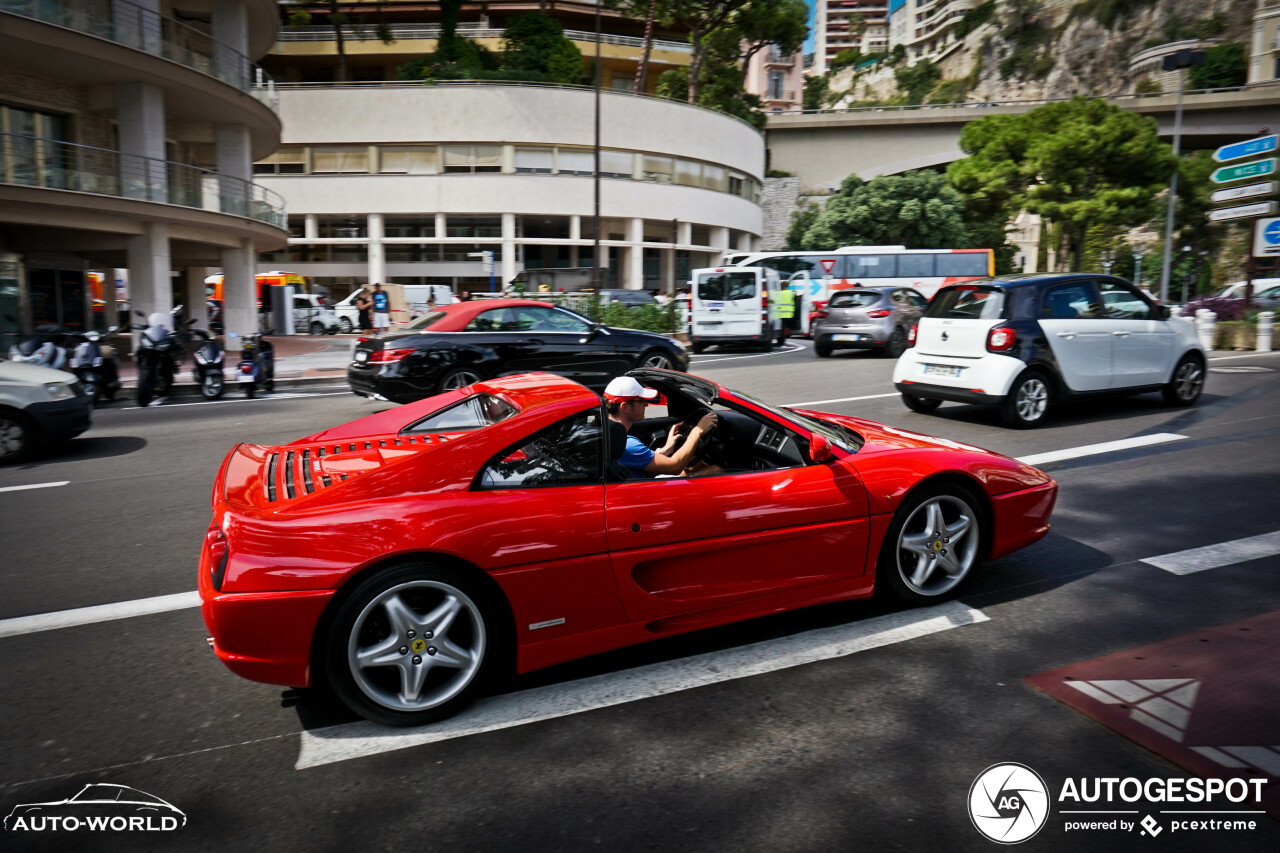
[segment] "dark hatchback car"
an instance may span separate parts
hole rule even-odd
[[[564,308],[533,300],[500,299],[456,303],[438,308],[394,331],[358,341],[348,371],[349,388],[357,395],[405,403],[503,375],[539,371],[558,373],[598,391],[615,377],[639,366],[687,371],[689,359],[682,343],[658,333],[603,326]]]

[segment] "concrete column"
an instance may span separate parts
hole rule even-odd
[[[318,217],[314,214],[306,214],[304,218],[304,238],[308,240],[313,240],[318,239]]]
[[[692,242],[692,222],[679,221],[678,226],[678,236],[677,241],[679,245],[686,246]]]
[[[167,174],[165,164],[165,114],[162,89],[154,85],[138,82],[117,83],[117,129],[121,154],[119,168],[122,194],[126,197],[161,202],[168,202]]]
[[[644,240],[644,220],[640,218],[631,218],[628,222],[628,231],[627,238],[630,245],[627,249],[626,278],[624,287],[631,289],[642,289],[644,284],[643,267],[643,249],[642,244]]]
[[[259,330],[255,273],[255,253],[251,242],[246,239],[237,248],[223,248],[220,252],[224,278],[223,290],[224,300],[225,350],[230,354],[238,353],[241,347],[240,336],[255,333]]]
[[[434,237],[441,239],[447,237],[447,228],[446,215],[442,212],[435,213]]]
[[[183,287],[182,300],[184,307],[184,313],[187,318],[196,320],[194,328],[208,331],[209,327],[209,322],[206,298],[206,289],[204,281],[208,271],[203,267],[187,267],[183,273]]]
[[[679,289],[679,283],[675,282],[675,250],[671,248],[660,249],[659,258],[659,289],[669,294],[673,294],[675,290]]]
[[[569,232],[569,238],[572,240],[576,240],[581,239],[581,215],[570,215]]]
[[[156,312],[167,315],[173,309],[171,275],[171,264],[168,225],[161,223],[144,223],[142,235],[129,238],[127,245],[127,257],[129,273],[129,292],[133,308],[142,312],[145,318]],[[145,325],[147,321],[135,316],[138,322]],[[134,345],[136,351],[137,336],[135,332]]]
[[[385,235],[383,214],[368,214],[367,220],[368,246],[368,279],[369,283],[380,282],[386,282],[385,255],[385,249],[383,241]]]
[[[717,261],[720,255],[728,251],[730,247],[729,242],[730,239],[729,228],[720,226],[715,226],[710,229],[710,244],[720,251],[717,254]]]
[[[503,213],[501,229],[502,238],[501,249],[501,262],[499,283],[504,289],[516,275],[516,250],[515,246],[516,228],[515,213]]]
[[[215,131],[217,172],[220,176],[220,209],[224,212],[247,217],[250,212],[252,168],[250,135],[247,126],[240,124],[216,124]]]
[[[251,82],[248,56],[248,29],[247,12],[243,0],[211,0],[211,30],[215,42],[213,73],[220,78],[242,89],[248,89]]]

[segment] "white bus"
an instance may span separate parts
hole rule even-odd
[[[994,255],[991,249],[937,249],[909,250],[902,246],[848,246],[825,252],[819,251],[728,253],[721,263],[726,266],[758,266],[777,270],[787,285],[797,292],[797,325],[802,334],[808,332],[810,314],[822,307],[834,292],[855,287],[910,287],[929,299],[944,285],[994,276]]]

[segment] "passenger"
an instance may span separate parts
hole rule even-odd
[[[606,408],[610,418],[623,425],[628,432],[625,448],[617,461],[635,478],[680,475],[692,476],[719,473],[721,468],[703,463],[691,464],[699,441],[716,427],[718,419],[714,412],[708,412],[690,431],[682,443],[679,433],[680,424],[673,425],[664,446],[658,451],[649,450],[636,436],[630,435],[630,429],[637,422],[643,419],[648,402],[657,398],[658,393],[655,389],[643,387],[635,378],[623,376],[613,379],[605,389]]]

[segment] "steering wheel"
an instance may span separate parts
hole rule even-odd
[[[691,465],[704,460],[708,455],[719,452],[722,447],[722,442],[714,438],[717,427],[713,427],[710,431],[703,434],[695,447],[690,463]],[[693,429],[707,414],[712,413],[712,409],[704,406],[698,406],[680,424],[678,433],[682,439],[687,438]]]

